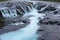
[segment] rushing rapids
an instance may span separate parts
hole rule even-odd
[[[44,19],[45,14],[39,14],[37,10],[38,9],[36,9],[32,7],[32,10],[28,5],[28,10],[29,8],[30,12],[25,11],[27,10],[25,7],[25,9],[22,7],[21,7],[24,11],[25,12],[23,16],[21,16],[30,20],[30,24],[29,24],[25,27],[12,32],[5,33],[0,35],[0,39],[3,40],[38,40],[36,39],[40,36],[38,35],[42,36],[39,34],[37,34],[37,31],[40,26],[38,24],[41,19]],[[6,10],[1,11],[4,18],[5,17],[11,17],[18,16],[15,9],[11,10]],[[7,12],[9,11],[9,13]],[[28,17],[29,16],[31,17]],[[40,18],[40,19],[39,20],[39,18]],[[15,24],[16,24],[16,23],[15,22]]]

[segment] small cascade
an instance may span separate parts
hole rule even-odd
[[[26,6],[24,6],[25,13],[27,13],[28,12]]]
[[[5,13],[7,17],[11,17],[8,12],[8,10],[4,10],[4,14]]]
[[[11,17],[8,12],[8,10],[3,10],[1,11],[3,16],[4,17]]]
[[[27,6],[29,10],[30,12],[31,10],[32,9],[28,6]]]
[[[16,10],[14,9],[10,10],[3,10],[1,11],[4,18],[5,16],[6,18],[9,17],[13,17],[18,16]]]
[[[25,12],[26,13],[31,11],[31,7],[29,6],[25,6],[25,10],[24,8]]]
[[[32,7],[28,6],[24,5],[26,6],[17,6],[17,11],[21,14],[25,13],[29,13],[32,9]]]
[[[30,6],[32,10],[33,6],[33,5]]]
[[[9,10],[11,17],[13,17],[18,16],[16,10],[17,9],[12,9],[10,10]]]
[[[25,14],[26,12],[23,6],[20,7],[24,10]]]

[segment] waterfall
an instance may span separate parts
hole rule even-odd
[[[3,10],[1,11],[3,16],[4,17],[11,17],[8,12],[8,10]]]
[[[31,10],[32,9],[28,6],[27,6],[29,10],[30,12]]]
[[[0,11],[2,12],[3,17],[7,17],[5,18],[9,17],[13,17],[18,16],[16,10],[17,9],[6,10],[8,9]]]
[[[9,11],[11,16],[13,17],[18,16],[16,10],[17,9],[12,9],[10,10]]]
[[[8,12],[8,10],[4,10],[4,12],[7,17],[11,17]]]
[[[20,7],[24,10],[25,14],[26,12],[23,6]]]
[[[27,12],[27,8],[25,7],[24,6],[25,10],[24,8],[25,12],[26,14]]]
[[[12,32],[10,32],[3,34],[0,35],[1,40],[37,40],[37,39],[39,36],[40,35],[41,37],[40,33],[38,36],[37,31],[40,26],[38,24],[40,19],[39,18],[43,19],[45,15],[46,14],[39,14],[35,8],[32,8],[32,9],[29,13],[25,13],[22,17],[26,18],[27,17],[30,21],[30,24],[29,24],[25,27]],[[12,10],[11,9],[10,14],[11,16],[15,16],[13,15],[17,16],[16,12]],[[24,11],[25,11],[23,7],[21,7]],[[30,17],[28,18],[28,16],[32,16]],[[28,7],[29,9],[31,8],[29,7]],[[12,13],[12,14],[11,15],[11,13]]]

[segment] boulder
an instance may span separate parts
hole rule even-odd
[[[57,25],[60,25],[60,23],[57,23]]]
[[[43,22],[43,24],[48,24],[46,25],[50,24],[47,22]]]
[[[44,11],[42,11],[38,10],[38,13],[46,12]]]
[[[53,13],[54,15],[58,13],[58,11],[54,11]]]
[[[4,26],[4,22],[2,21],[0,21],[0,28],[1,30]]]
[[[60,25],[60,21],[58,21],[57,25]]]
[[[43,24],[43,20],[40,20],[39,23],[42,24]]]
[[[53,21],[48,21],[48,23],[52,25],[56,23]]]

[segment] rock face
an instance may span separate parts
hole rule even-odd
[[[3,25],[4,27],[4,22],[2,21],[3,19],[3,17],[0,10],[0,29]]]
[[[1,30],[4,25],[4,22],[0,21],[0,28]]]

